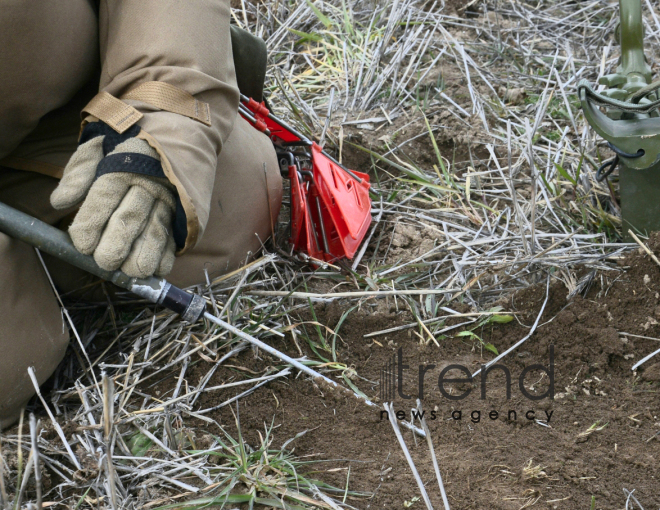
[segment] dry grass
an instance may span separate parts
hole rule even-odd
[[[579,77],[594,81],[617,66],[617,47],[611,42],[618,12],[613,4],[552,1],[537,4],[499,0],[471,3],[473,11],[455,16],[442,1],[402,0],[279,0],[261,3],[241,2],[233,18],[268,40],[271,56],[268,87],[274,110],[342,158],[362,154],[373,177],[374,221],[366,247],[352,264],[311,270],[300,257],[269,247],[263,257],[234,274],[208,281],[196,288],[225,320],[264,341],[290,333],[297,345],[308,344],[316,359],[300,359],[356,390],[352,373],[338,350],[341,323],[331,328],[300,324],[296,312],[315,301],[341,300],[346,312],[388,292],[412,312],[421,338],[427,343],[451,334],[444,321],[457,313],[451,305],[458,300],[474,308],[462,325],[477,325],[501,295],[546,278],[563,280],[569,289],[577,287],[573,269],[578,264],[606,270],[631,246],[619,244],[621,223],[614,187],[595,182],[595,170],[605,155],[602,144],[586,126],[573,92]],[[38,500],[37,488],[43,485],[43,499],[78,508],[154,508],[195,498],[194,507],[222,502],[283,505],[276,496],[289,489],[288,508],[345,508],[347,488],[327,488],[304,476],[305,464],[284,451],[271,451],[269,429],[261,445],[247,446],[241,437],[217,437],[204,446],[185,423],[192,417],[219,426],[208,414],[222,406],[235,405],[255,389],[289,373],[284,366],[260,376],[234,380],[237,396],[211,409],[199,408],[201,392],[218,391],[208,384],[217,368],[248,345],[210,323],[183,324],[170,312],[127,300],[114,306],[67,302],[80,342],[73,345],[44,401],[65,432],[70,454],[39,405],[34,404],[44,423],[30,427],[32,441],[23,426],[3,434],[0,464],[0,507],[13,508]],[[660,27],[655,17],[646,12],[649,56],[658,55]],[[187,379],[190,368],[199,358],[213,362],[211,369],[194,388]],[[154,384],[171,369],[179,371],[171,394],[156,396]],[[411,243],[406,229],[421,233],[423,243]],[[282,468],[275,473],[263,471],[275,459]],[[541,475],[529,464],[531,479]]]

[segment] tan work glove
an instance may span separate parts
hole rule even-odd
[[[55,209],[66,209],[83,202],[69,230],[74,245],[83,254],[92,255],[99,266],[106,270],[120,269],[129,276],[143,278],[155,274],[163,277],[171,271],[175,259],[176,245],[173,234],[173,220],[176,209],[176,197],[174,188],[165,177],[158,153],[145,141],[134,136],[141,130],[137,125],[120,135],[102,122],[92,122],[85,127],[78,148],[65,168],[63,177],[51,196],[51,203]]]

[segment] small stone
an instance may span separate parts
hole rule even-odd
[[[508,89],[505,87],[500,87],[499,92],[500,98],[501,96],[505,103],[514,104],[521,104],[526,96],[526,92],[524,88],[516,88]]]

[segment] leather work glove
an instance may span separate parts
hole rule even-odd
[[[75,247],[83,254],[92,255],[99,266],[107,271],[120,269],[129,276],[143,278],[156,274],[162,277],[170,272],[174,264],[176,248],[172,225],[176,207],[175,190],[165,176],[158,153],[144,140],[135,137],[141,130],[136,124],[121,135],[101,121],[90,123],[84,128],[78,148],[69,161],[59,184],[50,197],[54,209],[65,209],[83,203],[68,231]]]

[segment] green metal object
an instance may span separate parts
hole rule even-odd
[[[597,94],[585,80],[579,83],[578,92],[585,117],[593,129],[608,142],[617,155],[615,164],[620,163],[621,169],[619,176],[623,230],[625,237],[629,228],[644,234],[660,229],[660,171],[660,117],[658,111],[660,104],[658,93],[660,81],[651,83],[652,73],[644,54],[644,35],[641,0],[620,0],[620,23],[617,29],[617,37],[621,45],[621,57],[616,73],[604,76],[598,82],[607,89]]]
[[[633,93],[650,83],[652,75],[650,67],[646,61],[644,53],[644,31],[642,17],[641,0],[620,0],[620,22],[617,28],[617,38],[621,46],[621,57],[620,64],[615,74],[602,77],[598,83],[606,85],[611,89],[618,89],[627,94]],[[620,94],[616,99],[625,99],[624,95]]]
[[[622,205],[622,229],[625,239],[629,242],[633,241],[628,233],[629,229],[646,235],[651,232],[660,230],[659,222],[660,214],[660,177],[658,169],[635,170],[622,165],[619,170],[620,182],[620,197]]]

